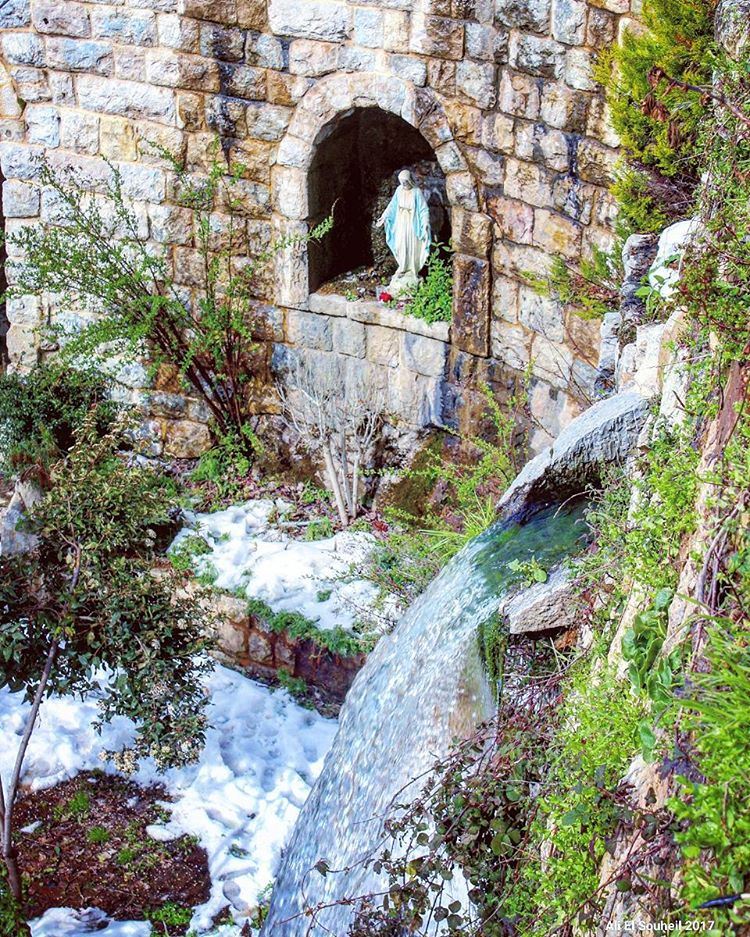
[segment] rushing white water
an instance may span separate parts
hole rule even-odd
[[[401,789],[424,774],[436,760],[447,753],[454,738],[467,736],[491,712],[492,697],[486,682],[477,639],[478,627],[490,616],[515,577],[508,564],[535,556],[542,565],[551,565],[572,551],[584,533],[579,507],[557,512],[546,510],[521,526],[512,523],[498,524],[472,542],[453,559],[406,613],[393,633],[380,641],[352,686],[341,713],[339,729],[321,775],[300,816],[274,888],[270,912],[262,933],[266,937],[346,936],[353,910],[337,901],[378,891],[378,878],[360,860],[377,853],[383,840],[383,823],[395,799],[410,799]],[[313,866],[323,858],[331,869],[350,869],[322,876]],[[327,905],[311,920],[304,910]]]

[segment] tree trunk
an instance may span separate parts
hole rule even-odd
[[[330,444],[326,443],[323,448],[324,460],[336,504],[341,522],[344,527],[348,526],[349,518],[341,490],[338,476],[335,467],[330,447]]]

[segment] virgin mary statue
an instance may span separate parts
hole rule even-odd
[[[377,227],[384,226],[387,244],[399,265],[389,285],[389,292],[395,297],[413,292],[419,281],[418,276],[428,257],[431,235],[428,203],[407,169],[398,174],[399,185],[389,204],[377,222]]]

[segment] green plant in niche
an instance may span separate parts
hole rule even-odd
[[[445,257],[446,246],[436,242],[432,244],[427,264],[426,276],[420,280],[415,292],[404,308],[404,312],[430,323],[451,322],[452,310],[453,279],[449,259]]]
[[[535,556],[525,561],[516,559],[508,563],[508,569],[517,575],[519,583],[525,587],[531,586],[536,583],[543,583],[547,581],[549,577],[547,571],[541,566]]]
[[[311,521],[305,529],[305,534],[304,539],[307,541],[315,541],[332,537],[334,534],[333,522],[328,518],[322,518]]]

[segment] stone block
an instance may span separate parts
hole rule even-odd
[[[142,81],[146,73],[147,59],[147,47],[131,46],[114,44],[114,55],[115,77],[125,80],[136,81]]]
[[[457,64],[456,73],[456,89],[458,94],[465,97],[482,109],[489,109],[494,106],[496,99],[496,69],[493,63],[481,62],[464,59]]]
[[[39,189],[34,185],[10,178],[2,184],[2,203],[3,213],[6,218],[20,218],[33,217],[39,214],[40,200]]]
[[[616,33],[616,17],[612,12],[595,7],[591,7],[589,11],[586,34],[586,44],[597,49],[606,48],[613,43]]]
[[[541,163],[558,172],[566,172],[569,168],[575,142],[571,140],[560,130],[549,128],[542,123],[533,123],[519,122],[516,131],[516,139],[515,154],[518,158],[532,162]]]
[[[507,50],[508,32],[503,29],[498,30],[491,25],[474,22],[467,22],[465,29],[465,53],[468,58],[483,61],[498,63],[504,59]]]
[[[242,64],[219,63],[219,84],[223,94],[247,100],[263,101],[266,96],[266,72],[262,69]],[[200,91],[197,84],[186,85]]]
[[[512,153],[515,144],[514,119],[504,114],[492,113],[484,118],[482,125],[482,134],[481,138],[482,146],[487,149],[506,154]]]
[[[40,144],[50,148],[54,148],[60,145],[60,114],[58,108],[49,105],[36,104],[27,106],[24,112],[27,128],[27,141],[31,144]]]
[[[7,0],[0,8],[0,29],[6,29],[21,28],[29,25],[31,20],[31,13],[29,0]]]
[[[512,159],[508,159],[506,165],[506,172],[504,190],[506,196],[523,201],[531,205],[542,207],[548,206],[552,198],[551,176],[542,168],[534,163]]]
[[[169,13],[157,14],[157,33],[159,46],[190,53],[198,52],[200,39],[200,24],[197,20],[193,20],[177,14]]]
[[[570,45],[581,45],[584,41],[586,32],[587,4],[584,0],[553,0],[552,27],[552,35],[558,41]]]
[[[294,344],[313,351],[332,351],[333,347],[332,334],[332,323],[327,317],[299,310],[290,310],[287,321],[289,337]]]
[[[528,333],[522,327],[501,321],[492,321],[491,350],[492,356],[506,366],[516,371],[525,371],[530,361],[530,353],[531,339]]]
[[[193,238],[193,214],[191,210],[168,204],[151,204],[148,209],[151,236],[157,243],[170,244],[189,245]]]
[[[345,4],[336,0],[305,0],[304,4],[297,0],[268,0],[268,15],[271,31],[276,35],[335,41],[341,41],[347,38],[349,15]]]
[[[428,67],[425,61],[409,55],[392,55],[389,60],[390,69],[400,78],[405,81],[408,81],[418,87],[422,87],[427,83]]]
[[[533,236],[533,243],[551,253],[570,259],[575,259],[580,255],[581,237],[581,227],[577,223],[567,219],[560,214],[537,208],[534,213],[535,217]]]
[[[353,45],[346,45],[340,48],[340,70],[347,72],[354,72],[361,71],[372,72],[376,70],[377,64],[380,59],[380,53],[374,50]]]
[[[318,77],[335,71],[338,67],[340,46],[336,44],[317,40],[294,39],[289,46],[289,69],[292,74],[313,77]]]
[[[388,409],[407,424],[417,428],[422,428],[442,424],[442,380],[424,376],[399,368],[388,383]]]
[[[5,63],[10,64],[40,67],[45,64],[45,45],[42,38],[30,32],[7,32],[2,37],[2,52]]]
[[[595,91],[597,86],[592,76],[592,70],[595,59],[593,53],[584,48],[569,48],[565,57],[564,77],[567,84],[572,88],[585,91]]]
[[[182,12],[187,16],[211,22],[233,25],[237,22],[238,14],[238,5],[242,4],[242,0],[182,0]]]
[[[464,52],[464,26],[455,20],[427,15],[413,16],[412,29],[410,40],[410,50],[416,53],[443,59],[462,60]]]
[[[589,107],[592,101],[591,95],[569,88],[560,82],[546,82],[542,91],[540,113],[541,119],[548,125],[555,128],[562,129],[569,133],[581,133],[586,129]]]
[[[447,196],[451,205],[456,205],[471,211],[478,211],[479,205],[473,176],[468,172],[458,172],[447,175],[446,182],[446,188]]]
[[[453,265],[454,279],[453,301],[454,307],[452,336],[453,342],[460,350],[474,355],[485,356],[489,355],[490,337],[490,308],[491,268],[489,262],[460,254],[455,256]]]
[[[542,295],[536,290],[522,284],[519,289],[519,321],[530,330],[545,336],[552,342],[563,342],[565,336],[563,326],[562,311],[559,304],[551,298]]]
[[[533,373],[554,387],[563,390],[567,389],[570,380],[573,361],[572,352],[563,344],[552,341],[544,335],[538,334],[534,337],[532,345]]]
[[[241,27],[248,29],[259,31],[264,31],[268,25],[267,8],[267,4],[266,0],[236,0],[237,24]]]
[[[384,15],[382,11],[374,8],[359,7],[354,10],[353,29],[353,38],[355,43],[368,48],[382,48],[384,35]]]
[[[422,375],[439,378],[444,376],[446,366],[448,346],[441,342],[421,336],[408,333],[401,333],[401,363],[403,367]]]
[[[483,187],[494,189],[501,187],[504,181],[505,173],[505,157],[499,154],[489,152],[481,148],[466,148],[466,153],[474,178],[481,180]]]
[[[518,323],[519,305],[519,284],[517,280],[496,273],[493,278],[493,289],[492,312],[493,319],[500,319],[510,323]],[[491,331],[496,327],[493,320]]]
[[[258,34],[251,33],[247,38],[247,46],[245,52],[245,60],[248,65],[254,65],[260,68],[270,68],[281,69],[285,67],[286,59],[286,49],[283,42],[274,36],[270,36],[264,33]]]
[[[199,49],[202,56],[223,61],[241,61],[244,55],[245,45],[245,32],[234,27],[228,27],[213,23],[201,23],[200,28],[200,36]]]
[[[246,109],[245,114],[248,134],[257,139],[274,142],[278,141],[283,137],[291,119],[291,110],[287,107],[273,106],[267,105],[252,105]]]
[[[511,38],[509,49],[509,61],[511,66],[522,72],[538,77],[552,79],[558,78],[562,74],[564,63],[564,47],[551,38],[537,36],[529,33],[514,33]]]
[[[62,3],[57,0],[33,0],[31,6],[33,27],[40,33],[51,34],[84,38],[91,35],[91,29],[88,12],[84,5],[74,0],[66,0]]]
[[[60,142],[62,147],[82,153],[95,154],[99,151],[99,119],[96,115],[81,111],[65,111],[61,112],[60,135]]]
[[[100,121],[100,139],[101,155],[111,160],[135,160],[136,154],[135,134],[132,123],[123,118],[103,116]]]
[[[6,301],[6,316],[9,324],[25,328],[30,331],[38,327],[41,322],[41,303],[38,297],[26,295],[24,296],[9,297]]]
[[[547,32],[549,26],[550,12],[550,0],[496,0],[496,20],[503,25],[523,29],[528,29],[541,33]]]
[[[157,42],[157,35],[156,14],[152,11],[123,8],[93,8],[91,14],[91,24],[93,37],[100,39],[105,38],[120,43],[144,46],[155,46]]]
[[[394,329],[376,325],[372,325],[367,327],[367,357],[371,362],[393,368],[397,368],[399,361],[399,333]]]
[[[383,28],[383,47],[386,51],[399,52],[406,52],[409,47],[410,21],[410,14],[404,10],[385,10]]]
[[[497,227],[500,237],[507,238],[516,243],[523,244],[531,244],[532,240],[534,213],[532,207],[525,202],[496,195],[488,197],[488,210],[490,215]]]
[[[477,212],[467,211],[460,208],[455,208],[452,213],[452,239],[455,249],[461,253],[486,259],[489,257],[492,241],[492,219],[487,215]]]
[[[174,124],[176,117],[175,95],[170,89],[151,86],[145,83],[102,78],[83,74],[76,77],[75,81],[81,107],[95,112],[118,115],[138,119],[150,119]]]
[[[364,358],[366,353],[366,327],[361,323],[350,319],[340,318],[333,321],[333,347],[336,352],[358,358]]]
[[[455,94],[455,82],[456,62],[437,59],[428,59],[428,83],[431,88],[448,99]]]
[[[107,43],[88,40],[52,37],[47,40],[47,63],[49,67],[61,69],[68,71],[80,71],[104,75],[112,74],[113,67],[113,59],[111,46]]]
[[[577,156],[579,176],[584,180],[591,182],[596,185],[607,186],[611,183],[619,156],[616,150],[591,139],[584,139],[579,143]]]
[[[540,83],[527,75],[515,74],[504,70],[501,75],[498,93],[498,107],[503,113],[534,120],[539,116],[540,104]]]
[[[47,74],[44,70],[29,66],[10,66],[8,70],[14,92],[17,100],[29,103],[51,101],[51,93]]]
[[[186,420],[169,421],[165,421],[164,432],[164,450],[165,454],[174,458],[197,458],[211,446],[211,439],[208,427],[204,424]]]

